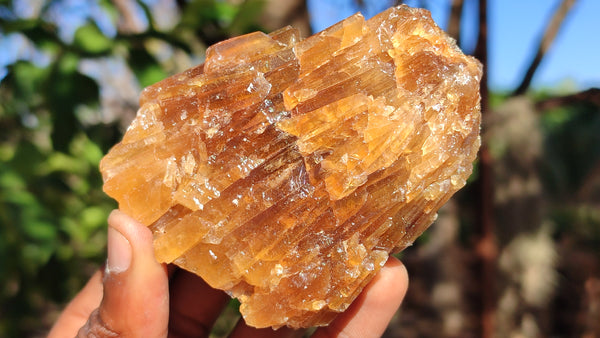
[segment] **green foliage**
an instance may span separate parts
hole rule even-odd
[[[148,86],[166,77],[167,74],[163,68],[158,64],[153,56],[144,48],[131,48],[129,52],[129,65],[142,87]]]
[[[542,116],[541,121],[546,134],[545,144],[547,160],[544,173],[549,191],[555,196],[575,198],[578,191],[582,189],[586,179],[592,169],[600,163],[600,132],[600,108],[587,104],[576,104],[578,105],[557,108],[547,112]]]
[[[100,30],[97,25],[93,23],[89,23],[85,25],[78,28],[75,33],[74,38],[74,45],[86,52],[92,54],[103,54],[109,52],[113,46],[113,41],[104,35]]]
[[[178,28],[188,27],[194,29],[200,36],[203,41],[210,45],[227,37],[241,34],[261,29],[256,20],[264,6],[265,0],[249,0],[243,1],[238,5],[225,1],[203,0],[189,1],[186,9],[182,14],[181,20]]]
[[[600,107],[589,104],[579,103],[574,105],[556,108],[544,113],[541,119],[542,126],[545,132],[545,159],[542,173],[549,199],[553,203],[550,216],[556,227],[556,236],[576,241],[581,248],[586,247],[597,252],[600,245],[600,210],[596,207],[600,201],[597,193],[600,182],[597,175],[600,167]]]
[[[19,17],[12,8],[15,2],[1,1],[0,6],[4,14],[0,27],[0,39],[11,34],[23,39],[35,52],[21,55],[7,65],[7,76],[0,80],[0,301],[0,336],[26,336],[45,331],[51,325],[62,305],[75,294],[104,260],[106,218],[116,204],[102,192],[102,180],[98,167],[103,154],[120,139],[124,121],[82,120],[82,109],[100,117],[102,108],[100,94],[103,84],[82,71],[82,61],[92,61],[110,57],[124,60],[134,75],[140,89],[171,75],[148,42],[157,39],[173,50],[188,54],[193,51],[203,53],[197,46],[205,46],[233,35],[257,29],[256,19],[262,7],[262,1],[245,1],[238,5],[216,0],[193,0],[182,3],[181,20],[168,31],[157,31],[150,8],[142,1],[136,1],[149,24],[146,31],[134,33],[118,32],[115,37],[107,35],[93,18],[87,18],[74,32],[72,40],[64,39],[58,34],[61,22],[55,22],[47,13],[54,6],[65,5],[60,1],[45,1],[40,13],[30,18]],[[119,12],[112,1],[101,0],[98,8],[117,26]],[[41,61],[31,54],[44,55],[50,62]]]

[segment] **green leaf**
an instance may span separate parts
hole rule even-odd
[[[100,161],[103,157],[103,153],[99,146],[93,142],[84,134],[79,134],[74,140],[71,145],[70,149],[70,153],[75,157],[82,160],[93,166],[98,166]]]
[[[57,63],[57,69],[59,73],[64,76],[70,75],[76,73],[81,57],[74,53],[64,53]]]
[[[55,225],[51,223],[38,220],[33,220],[22,224],[22,229],[27,236],[32,239],[38,243],[52,242],[56,237],[56,229]]]
[[[90,230],[95,230],[103,227],[108,217],[107,210],[101,207],[92,206],[87,208],[82,211],[80,221],[80,226]]]
[[[15,152],[15,148],[13,145],[9,144],[0,144],[0,162],[6,162],[13,158]]]
[[[68,152],[68,146],[80,127],[74,110],[81,104],[97,104],[99,100],[99,86],[94,80],[78,72],[77,67],[80,59],[74,54],[67,52],[59,61],[52,74],[49,81],[48,90],[46,94],[52,119],[53,127],[51,135],[52,144],[56,150]]]
[[[187,27],[198,29],[203,29],[211,25],[215,25],[220,28],[227,27],[232,23],[239,11],[239,6],[230,3],[230,2],[215,0],[192,0],[186,4],[185,11],[182,12],[181,25]]]
[[[82,175],[87,173],[90,167],[83,161],[77,158],[72,157],[59,152],[54,152],[49,156],[47,160],[41,168],[43,174],[47,175],[53,172],[61,171],[63,172],[77,174]]]
[[[34,101],[39,99],[42,86],[48,78],[49,74],[49,68],[41,68],[28,61],[18,61],[9,68],[9,76],[2,82],[8,86],[14,86],[16,98],[22,100],[31,104]]]
[[[106,234],[102,231],[96,231],[87,241],[85,246],[82,248],[81,253],[82,257],[86,258],[90,258],[97,257],[103,254],[106,243]]]
[[[155,83],[165,78],[167,75],[160,65],[156,64],[150,64],[144,69],[137,73],[138,79],[142,87],[146,87]]]
[[[147,50],[143,48],[139,48],[137,49],[133,49],[130,53],[129,64],[139,82],[142,87],[146,87],[155,83],[165,78],[168,74],[163,69],[153,56],[149,54]]]
[[[233,35],[243,34],[258,30],[259,30],[259,26],[257,20],[260,16],[264,8],[266,1],[264,0],[246,0],[240,5],[238,10],[229,28],[229,32]]]
[[[24,262],[29,263],[24,267],[31,273],[35,269],[40,266],[46,263],[50,258],[54,250],[53,245],[41,245],[32,243],[28,243],[23,246],[22,254]]]
[[[74,38],[73,45],[77,46],[82,50],[87,53],[94,54],[100,54],[107,53],[111,49],[113,45],[113,41],[104,35],[100,30],[96,24],[91,22],[87,24],[78,28],[75,33]]]
[[[239,12],[239,8],[227,2],[221,1],[216,1],[214,7],[215,13],[215,18],[226,25],[229,25],[234,19]]]
[[[3,192],[9,191],[12,193],[13,191],[25,189],[26,185],[25,181],[21,175],[16,172],[12,170],[0,170],[0,186]]]
[[[95,166],[98,166],[103,156],[103,153],[99,146],[88,139],[86,137],[86,141],[83,146],[83,152],[82,156],[91,164]]]
[[[28,141],[22,141],[17,147],[13,157],[9,163],[9,166],[25,180],[30,180],[37,175],[37,170],[39,166],[45,159],[45,155],[32,143]]]
[[[41,20],[34,18],[28,18],[26,19],[6,20],[2,22],[3,27],[3,31],[6,33],[18,32],[22,32],[26,34],[31,31],[39,27]]]
[[[35,46],[48,52],[55,52],[65,44],[53,33],[56,31],[56,27],[40,20],[35,20],[32,26],[28,28],[21,31]]]

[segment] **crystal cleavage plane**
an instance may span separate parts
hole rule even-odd
[[[118,201],[120,209],[148,226],[153,232],[156,258],[160,262],[173,263],[202,277],[207,283],[241,300],[241,313],[249,325],[257,327],[308,327],[328,324],[337,314],[345,310],[386,262],[390,253],[408,247],[435,219],[437,210],[467,181],[480,144],[479,84],[482,74],[480,62],[460,52],[454,41],[435,25],[428,11],[401,6],[387,10],[367,21],[359,13],[303,41],[291,26],[268,34],[255,32],[218,43],[207,50],[205,63],[150,86],[142,92],[138,114],[120,142],[101,161],[105,192]]]

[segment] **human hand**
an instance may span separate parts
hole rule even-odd
[[[100,337],[207,337],[215,321],[230,298],[223,292],[212,288],[199,277],[184,270],[168,268],[155,260],[152,244],[152,233],[148,228],[116,209],[108,218],[108,258],[105,270],[96,272],[79,294],[70,302],[50,332],[49,337],[87,336]],[[387,263],[353,303],[348,310],[338,316],[329,326],[319,328],[312,337],[380,337],[404,297],[408,284],[406,268],[395,257],[390,257]],[[229,337],[286,337],[301,336],[303,332],[284,328],[278,330],[249,328],[241,319]]]

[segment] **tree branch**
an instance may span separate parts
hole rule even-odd
[[[460,27],[462,11],[463,11],[464,0],[452,0],[451,9],[449,18],[447,31],[450,36],[454,38],[459,46],[461,45]]]
[[[478,259],[477,270],[479,275],[481,288],[480,293],[480,311],[481,315],[480,322],[481,332],[479,336],[485,338],[495,337],[495,315],[496,299],[495,294],[496,264],[498,252],[495,234],[494,199],[493,159],[491,155],[485,139],[484,138],[479,154],[479,161],[480,167],[478,180],[476,184],[476,190],[477,195],[475,200],[479,202],[478,208],[475,253]],[[486,116],[490,113],[488,78],[488,48],[487,44],[488,38],[487,0],[479,0],[479,33],[474,55],[483,65],[484,72],[482,77],[480,90],[481,96],[481,106],[482,116]]]
[[[562,0],[549,23],[539,45],[536,53],[520,84],[511,96],[523,95],[526,92],[530,85],[534,75],[543,58],[550,48],[566,16],[576,1],[577,0]]]
[[[117,26],[118,31],[124,33],[140,33],[144,30],[144,26],[142,22],[139,17],[135,13],[135,8],[134,10],[135,3],[130,0],[112,0],[119,13],[119,20]]]
[[[592,104],[600,108],[600,88],[591,88],[589,89],[578,93],[557,97],[553,97],[536,102],[535,106],[538,111],[542,111],[560,107],[574,104],[587,102]]]
[[[600,184],[600,161],[597,161],[585,176],[578,190],[576,195],[578,200],[583,202],[592,198],[592,196],[597,189]]]

